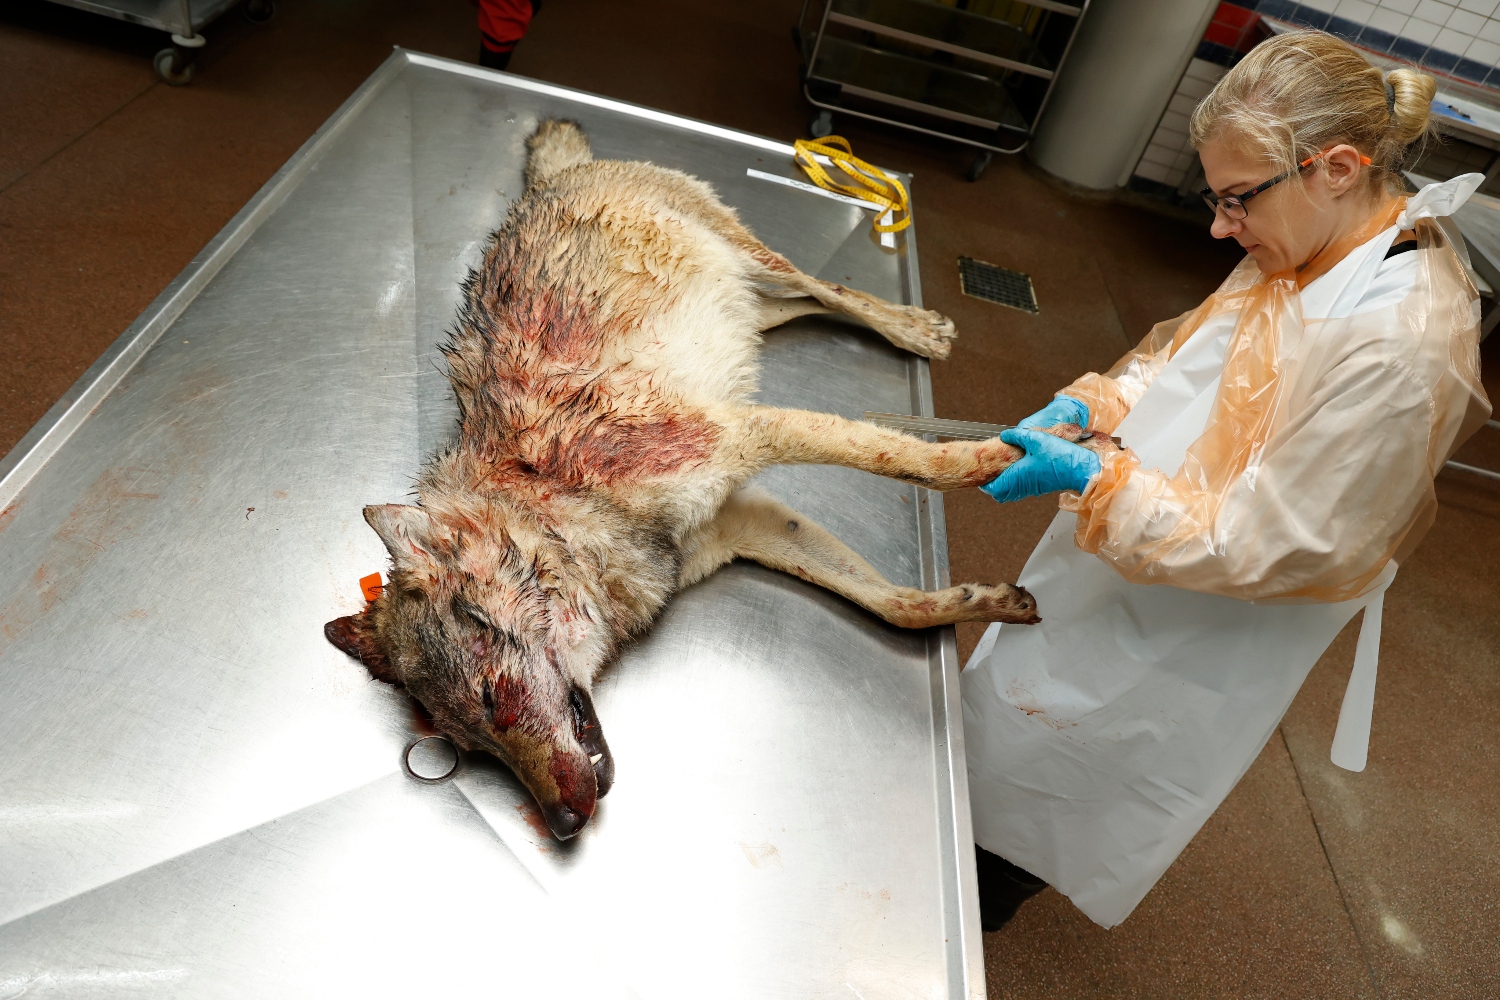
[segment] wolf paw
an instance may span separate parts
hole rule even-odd
[[[907,306],[896,306],[891,320],[882,325],[882,330],[895,344],[920,355],[941,360],[947,358],[951,350],[951,343],[957,336],[953,321],[938,312]]]
[[[1042,621],[1037,612],[1037,604],[1035,599],[1025,588],[1009,584],[988,585],[980,584],[963,584],[960,589],[965,592],[964,615],[960,620],[1009,623],[1016,624],[1034,624]]]
[[[1119,440],[1100,431],[1090,431],[1076,424],[1066,423],[1039,429],[1086,448],[1103,457],[1112,453],[1124,450]]]

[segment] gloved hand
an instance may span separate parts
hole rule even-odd
[[[1058,395],[1048,404],[1040,410],[1020,421],[1016,426],[1024,429],[1043,428],[1065,423],[1074,423],[1087,428],[1089,417],[1088,406],[1081,401],[1064,395]]]
[[[1001,433],[1000,440],[1023,449],[1027,454],[989,483],[981,487],[982,491],[1002,503],[1063,490],[1082,493],[1092,478],[1101,471],[1101,462],[1094,452],[1045,432],[1017,427]]]

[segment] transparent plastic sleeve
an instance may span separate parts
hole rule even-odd
[[[1084,494],[1064,494],[1061,507],[1078,514],[1077,545],[1102,557],[1127,579],[1246,599],[1329,602],[1353,598],[1368,590],[1391,558],[1403,559],[1430,526],[1437,506],[1432,481],[1450,454],[1491,412],[1479,378],[1477,293],[1443,230],[1432,218],[1415,221],[1419,256],[1417,285],[1401,304],[1334,320],[1303,321],[1299,291],[1358,247],[1394,224],[1405,202],[1392,201],[1360,230],[1327,248],[1300,271],[1263,276],[1249,259],[1199,308],[1159,326],[1109,373],[1086,375],[1061,392],[1088,403],[1092,426],[1111,433],[1174,354],[1207,318],[1232,309],[1238,314],[1209,422],[1175,474],[1144,468],[1130,450],[1108,458]]]

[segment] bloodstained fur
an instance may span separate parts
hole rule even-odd
[[[1018,587],[971,585],[930,593],[895,587],[818,525],[770,499],[738,490],[757,470],[780,461],[832,461],[944,489],[991,479],[1020,452],[1000,443],[937,446],[826,415],[750,406],[759,330],[814,310],[856,315],[898,345],[930,356],[945,357],[954,331],[946,317],[814,280],[759,243],[702,181],[648,164],[595,161],[575,124],[543,121],[529,143],[528,186],[463,286],[457,322],[443,350],[460,415],[457,441],[428,462],[416,486],[421,504],[367,506],[365,516],[393,558],[389,582],[366,611],[328,623],[326,637],[382,679],[403,685],[431,714],[434,727],[466,749],[494,752],[528,785],[557,837],[575,834],[613,780],[613,762],[588,696],[593,678],[625,641],[647,629],[670,596],[740,555],[791,572],[850,597],[902,627],[924,627],[956,620],[1034,621],[1035,602]],[[781,285],[815,309],[779,310],[769,324],[757,284]],[[686,356],[666,349],[687,343],[708,353]],[[863,444],[872,432],[884,436],[880,447]]]

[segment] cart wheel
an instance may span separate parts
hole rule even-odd
[[[195,78],[196,68],[193,62],[179,54],[175,48],[169,47],[161,50],[154,56],[153,65],[156,73],[163,82],[173,86],[185,86]]]
[[[264,24],[268,22],[274,17],[276,8],[273,0],[248,0],[244,8],[244,12],[247,19],[256,24]]]
[[[832,113],[824,109],[810,124],[809,131],[814,138],[823,138],[833,133]]]
[[[967,181],[974,182],[979,180],[992,159],[992,153],[987,150],[979,152],[965,174]]]

